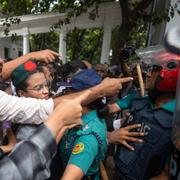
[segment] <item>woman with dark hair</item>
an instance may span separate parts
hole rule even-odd
[[[40,69],[39,69],[34,61],[28,61],[23,64],[22,64],[15,69],[12,74],[11,77],[14,87],[15,85],[16,92],[19,97],[27,97],[41,99],[48,99],[49,97],[49,86],[44,74],[40,67]],[[16,132],[16,136],[18,140],[22,140],[26,139],[31,135],[32,135],[38,126],[39,125],[23,124],[16,124],[15,126]]]

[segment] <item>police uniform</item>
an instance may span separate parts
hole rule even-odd
[[[131,151],[124,147],[120,146],[118,147],[117,152],[115,158],[116,165],[120,179],[125,180],[147,180],[152,177],[156,176],[161,173],[162,169],[163,169],[168,157],[170,153],[171,145],[171,130],[173,117],[173,113],[175,108],[175,100],[170,101],[159,108],[154,108],[148,96],[142,97],[137,96],[139,95],[131,94],[123,99],[118,101],[117,103],[121,109],[130,109],[130,115],[127,120],[126,125],[128,125],[140,123],[142,127],[135,131],[144,132],[145,136],[142,137],[143,143],[132,142],[128,143],[135,148],[135,151]]]
[[[105,120],[100,120],[97,116],[97,115],[96,111],[92,111],[87,114],[82,116],[82,118],[83,124],[81,129],[72,129],[67,132],[62,139],[60,145],[60,150],[62,157],[64,168],[69,164],[73,164],[73,165],[77,166],[83,171],[84,175],[90,176],[94,179],[99,179],[99,162],[104,159],[107,146],[106,137],[107,133],[106,125],[104,121]]]

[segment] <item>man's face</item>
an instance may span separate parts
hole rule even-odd
[[[145,89],[147,90],[151,90],[155,88],[155,86],[156,80],[160,72],[161,71],[151,71],[153,72],[148,72],[146,75]]]
[[[97,64],[95,67],[96,72],[103,78],[106,76],[106,67],[102,64]]]

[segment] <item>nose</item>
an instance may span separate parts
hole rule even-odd
[[[43,86],[43,92],[42,90],[43,94],[48,94],[49,93],[49,89],[48,86]]]
[[[146,78],[150,78],[151,77],[151,73],[149,71],[146,75]]]

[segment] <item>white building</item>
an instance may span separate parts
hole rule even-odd
[[[60,19],[64,19],[66,17],[66,13],[45,13],[47,14],[35,15],[26,15],[19,17],[21,20],[20,24],[16,25],[12,25],[10,29],[10,36],[15,33],[22,38],[18,41],[12,42],[9,37],[6,37],[3,33],[4,26],[0,24],[1,31],[0,36],[0,57],[5,58],[15,58],[20,55],[28,53],[30,51],[29,46],[29,34],[45,33],[50,31],[50,27]],[[89,20],[88,13],[84,13],[77,17],[71,19],[71,23],[62,27],[61,29],[56,29],[59,33],[59,51],[62,55],[62,59],[65,63],[66,51],[66,36],[69,30],[71,30],[76,27],[81,29],[96,28],[100,27],[104,29],[103,40],[101,54],[101,63],[108,62],[109,57],[111,36],[112,31],[113,27],[118,26],[116,25],[121,25],[121,9],[118,2],[113,2],[106,3],[101,5],[99,9],[99,17],[94,20]],[[180,20],[180,16],[175,12],[175,17],[169,22],[164,22],[160,25],[153,26],[150,28],[149,35],[148,45],[162,43],[165,32],[171,27],[179,25]],[[169,6],[169,1],[173,4],[178,0],[154,0],[154,11],[162,11]]]
[[[5,59],[13,59],[17,57],[22,55],[23,53],[23,45],[22,40],[14,41],[12,41],[10,37],[5,37],[7,38],[1,38],[0,41],[0,58]]]
[[[121,24],[121,9],[118,2],[113,2],[105,3],[100,6],[98,11],[99,17],[94,20],[89,19],[88,13],[82,13],[81,16],[75,17],[71,19],[71,23],[63,26],[61,29],[56,29],[59,33],[59,51],[62,55],[62,59],[65,63],[66,51],[66,41],[65,41],[68,31],[73,29],[76,27],[80,29],[97,28],[103,28],[104,30],[102,47],[101,56],[101,63],[108,62],[109,59],[110,45],[112,30],[114,27]],[[21,20],[20,24],[12,25],[10,29],[10,36],[15,33],[19,36],[23,36],[23,55],[29,52],[29,34],[45,33],[50,31],[50,27],[55,23],[57,23],[59,19],[64,19],[67,14],[65,13],[45,13],[47,14],[35,15],[26,15],[19,17]],[[21,48],[18,44],[11,44],[7,45],[9,49],[9,55],[13,55],[11,58],[14,58],[14,56],[19,54]],[[8,38],[4,36],[3,31],[0,34],[0,45],[4,48],[4,42]],[[4,58],[6,53],[2,49],[0,56]],[[4,28],[2,24],[0,24],[0,28],[3,30]],[[11,54],[12,51],[15,54]],[[15,46],[13,47],[10,46]]]

